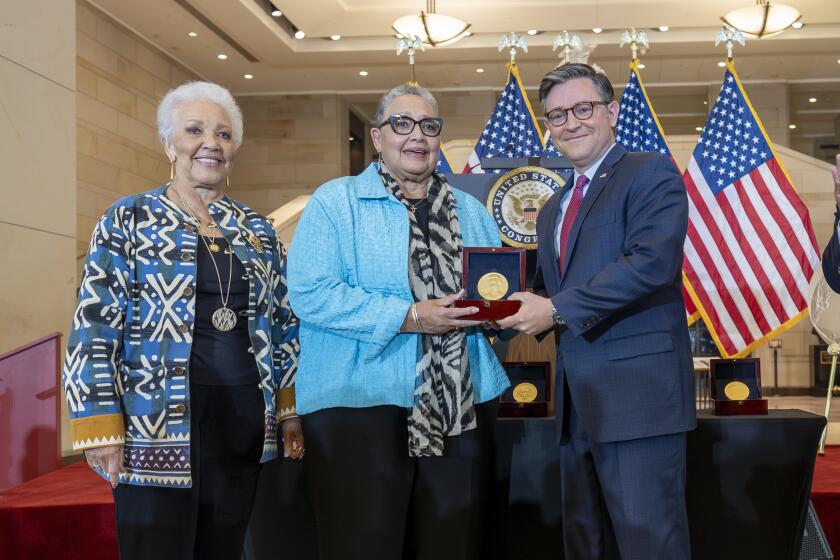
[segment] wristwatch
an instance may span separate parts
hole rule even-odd
[[[560,327],[566,327],[566,323],[560,315],[559,311],[552,305],[552,319],[555,324]]]

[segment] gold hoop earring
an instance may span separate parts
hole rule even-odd
[[[175,160],[171,161],[170,174],[170,182],[172,182],[174,180],[175,170]]]
[[[230,186],[230,181],[229,176],[226,176],[226,188],[229,188]]]

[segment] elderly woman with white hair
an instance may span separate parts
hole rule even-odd
[[[281,429],[285,456],[303,458],[303,437],[295,409],[294,382],[299,353],[298,322],[288,305],[284,250],[267,219],[224,193],[243,134],[242,113],[228,90],[211,82],[188,82],[168,92],[158,107],[158,131],[171,167],[170,181],[157,189],[123,198],[106,211],[93,231],[68,345],[63,377],[74,449],[83,450],[89,466],[113,484],[121,559],[240,558],[261,464],[278,456],[278,425]]]
[[[381,97],[371,138],[380,158],[359,175],[332,180],[316,190],[298,223],[289,258],[289,299],[301,322],[301,359],[296,387],[298,408],[307,436],[308,455],[304,466],[316,517],[321,560],[394,559],[470,560],[478,556],[483,500],[487,494],[497,397],[509,383],[478,322],[464,319],[478,310],[451,306],[462,294],[462,252],[463,246],[498,246],[501,238],[486,208],[476,198],[449,185],[443,175],[436,172],[442,127],[434,97],[423,87],[401,84]]]

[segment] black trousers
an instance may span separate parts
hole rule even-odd
[[[487,512],[486,505],[492,473],[493,435],[497,406],[496,400],[476,406],[478,428],[447,438],[444,457],[411,458],[408,454],[407,409],[394,406],[325,409],[302,417],[307,449],[305,464],[306,478],[316,519],[320,560],[471,560],[479,557],[482,530]]]
[[[217,386],[190,384],[191,428],[190,442],[192,477],[192,488],[170,488],[121,484],[113,491],[121,560],[181,560],[190,559],[237,560],[241,558],[244,536],[252,507],[259,473],[264,435],[264,405],[262,393],[256,384],[237,386]]]

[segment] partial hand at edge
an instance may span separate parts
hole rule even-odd
[[[300,418],[295,417],[285,419],[281,424],[283,436],[284,452],[284,457],[289,457],[295,460],[302,460],[305,454],[304,439]]]
[[[119,482],[119,474],[126,472],[124,462],[123,445],[114,445],[84,450],[84,454],[86,461],[92,469],[104,471],[108,475],[112,488],[116,488]]]

